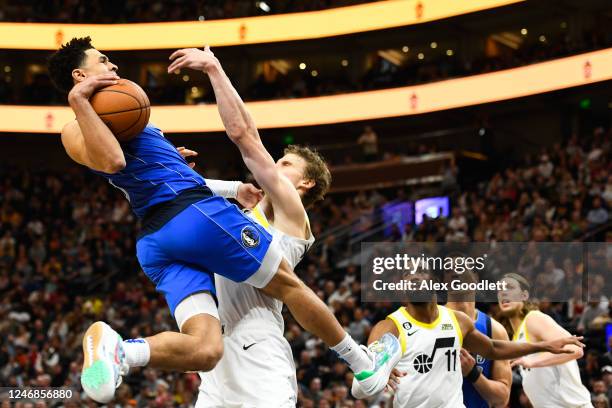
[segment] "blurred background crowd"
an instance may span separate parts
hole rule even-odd
[[[472,53],[450,48],[445,51],[435,42],[423,46],[425,52],[418,52],[420,47],[411,52],[407,46],[401,46],[398,57],[390,60],[387,54],[365,50],[359,51],[329,67],[335,55],[318,56],[322,60],[308,64],[300,61],[309,59],[307,55],[301,58],[292,56],[279,65],[278,61],[252,61],[251,72],[238,83],[245,100],[264,100],[308,97],[421,84],[465,76],[502,70],[612,46],[612,34],[598,28],[589,28],[579,33],[558,32],[520,43],[510,52]],[[153,104],[185,104],[214,103],[214,95],[209,84],[202,81],[196,85],[197,92],[193,93],[194,83],[180,80],[181,76],[168,74],[160,66],[166,67],[167,55],[155,56],[147,64],[140,61],[134,63],[126,56],[116,52],[107,52],[113,62],[119,66],[119,74],[124,77],[128,66],[141,66],[139,76],[143,77],[144,88]],[[5,65],[11,69],[0,74],[4,76],[0,82],[0,104],[50,105],[65,104],[67,97],[55,89],[47,73],[39,71],[38,65],[27,67],[32,73],[16,79],[11,65]],[[233,66],[229,65],[230,77],[236,77]]]
[[[116,0],[110,1],[97,0],[85,2],[81,2],[74,0],[54,0],[43,2],[28,0],[17,3],[0,2],[3,6],[0,21],[47,22],[70,23],[122,23],[206,20],[255,16],[321,10],[336,7],[346,6],[371,2],[373,0],[308,0],[287,2],[276,0],[257,1],[243,0],[215,0],[211,1],[195,0],[184,1],[178,0],[157,0],[150,2],[144,2],[136,0],[120,1]]]
[[[390,302],[363,302],[359,258],[362,242],[447,243],[481,242],[494,251],[499,242],[516,242],[523,251],[516,257],[517,271],[548,290],[539,294],[540,308],[571,332],[585,335],[585,357],[578,361],[582,380],[592,395],[595,408],[610,408],[612,399],[612,279],[607,279],[612,268],[612,171],[612,81],[592,81],[600,67],[585,57],[567,77],[579,77],[582,85],[508,100],[459,107],[449,106],[434,112],[398,117],[361,118],[352,122],[261,129],[262,140],[276,158],[288,143],[315,146],[329,162],[333,178],[331,194],[308,212],[316,243],[295,271],[331,309],[357,342],[365,343],[372,326],[400,305]],[[126,339],[177,329],[163,298],[140,270],[134,252],[139,225],[122,193],[87,170],[70,165],[56,137],[39,133],[16,133],[6,125],[0,139],[0,386],[15,387],[34,386],[72,387],[78,397],[62,403],[66,408],[98,405],[80,395],[81,342],[84,331],[95,320],[106,320]],[[213,49],[242,97],[249,101],[303,98],[415,85],[503,70],[592,51],[603,51],[612,46],[612,16],[608,0],[530,1],[404,26],[306,40],[224,46]],[[254,1],[96,0],[0,1],[0,27],[4,22],[93,23],[122,23],[213,20],[312,11],[370,2],[363,0]],[[356,401],[349,395],[352,374],[321,342],[307,334],[285,313],[285,333],[296,361],[300,408],[389,407],[389,393],[371,401]],[[185,72],[167,73],[169,49],[141,49],[125,51],[102,50],[119,68],[119,74],[142,85],[154,106],[208,104],[215,100],[206,76]],[[50,51],[8,48],[0,52],[0,109],[13,104],[38,112],[32,105],[66,105],[66,97],[54,89],[44,66]],[[189,407],[194,404],[200,380],[197,374],[179,374],[144,368],[131,370],[108,407]],[[172,142],[200,151],[196,167],[208,178],[251,181],[236,151],[220,132],[166,135]],[[546,242],[595,243],[595,258],[546,257],[534,245]],[[447,197],[449,209],[405,221],[406,204],[433,197]],[[532,408],[521,387],[521,376],[515,370],[509,408]],[[45,408],[47,403],[12,403],[0,400],[0,408]],[[496,317],[499,313],[496,303],[480,303],[478,307]],[[407,13],[416,13],[431,2],[420,0]],[[59,43],[69,41],[59,29],[53,38]],[[47,129],[57,125],[50,112],[46,118]],[[4,116],[1,126],[13,121]]]
[[[126,338],[146,336],[165,330],[177,330],[162,297],[140,271],[133,255],[137,223],[121,193],[100,179],[79,169],[61,173],[47,170],[3,167],[0,193],[0,383],[18,388],[30,384],[79,387],[81,359],[80,343],[84,331],[93,320],[106,320]],[[497,172],[474,187],[461,185],[459,177],[447,184],[453,204],[451,216],[427,219],[420,225],[408,224],[376,239],[403,242],[587,241],[612,239],[609,229],[609,210],[612,203],[612,177],[610,169],[611,130],[598,128],[593,134],[573,138]],[[339,235],[358,236],[380,222],[382,207],[392,201],[410,200],[415,192],[407,188],[361,191],[356,194],[333,194],[309,213],[314,233],[320,240],[298,267],[297,272],[329,306],[358,343],[366,341],[371,326],[399,306],[391,303],[361,303],[359,266],[349,262],[351,250]],[[585,335],[588,348],[580,365],[582,378],[594,395],[612,396],[612,355],[606,347],[604,329],[610,318],[610,303],[601,285],[594,282],[588,303],[579,296],[565,303],[544,302],[540,306],[567,329]],[[348,397],[353,374],[320,341],[308,335],[286,314],[286,330],[296,361],[301,407],[355,407],[366,406]],[[123,381],[115,405],[156,407],[189,406],[197,395],[199,380],[196,374],[164,373],[149,369],[136,369]],[[565,285],[580,286],[584,264],[547,265],[529,250],[520,262],[533,268],[560,271]],[[513,406],[529,407],[520,391],[520,376],[513,386]],[[495,304],[480,305],[494,315],[497,311]],[[237,170],[227,174],[246,177]]]
[[[316,49],[309,46],[294,48],[274,44],[254,51],[235,52],[227,47],[213,49],[224,63],[224,67],[245,100],[265,100],[317,96],[421,84],[512,68],[612,46],[612,34],[605,28],[611,23],[606,13],[592,13],[581,19],[578,12],[542,15],[538,7],[524,9],[521,14],[487,24],[487,19],[467,19],[457,24],[442,22],[435,27],[424,26],[420,35],[415,35],[405,28],[369,33],[367,39],[345,36],[318,43]],[[138,1],[56,1],[9,2],[0,9],[0,21],[46,21],[84,23],[95,23],[193,20],[258,14],[262,2],[246,1],[196,2],[156,1],[151,4]],[[119,68],[119,74],[142,84],[153,105],[214,103],[214,93],[204,76],[166,73],[169,51],[151,50],[139,52],[137,59],[131,52],[102,50]],[[64,105],[67,98],[54,88],[44,68],[44,53],[30,53],[24,60],[17,51],[7,50],[6,55],[0,57],[0,103],[35,105]],[[268,2],[272,13],[328,8],[357,2],[326,0],[298,2]]]

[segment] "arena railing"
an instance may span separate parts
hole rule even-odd
[[[415,115],[524,97],[564,89],[598,83],[612,79],[612,47],[601,50],[534,64],[522,67],[426,84],[373,91],[319,97],[253,102],[247,103],[247,107],[254,118],[259,128],[283,128],[330,124]],[[74,114],[69,107],[27,106],[0,105],[0,132],[59,133],[64,124],[74,120]],[[180,106],[154,106],[151,113],[151,122],[167,133],[222,132],[224,128],[215,105],[184,105]]]
[[[317,11],[266,16],[207,21],[148,23],[120,24],[67,24],[45,23],[0,23],[0,49],[17,49],[54,50],[72,37],[91,36],[97,48],[108,51],[117,50],[170,49],[189,47],[201,47],[206,43],[211,46],[228,46],[316,39],[413,25],[523,2],[526,0],[480,0],[458,1],[422,0],[391,0]]]

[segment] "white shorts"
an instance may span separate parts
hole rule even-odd
[[[297,390],[296,371],[291,349],[278,326],[267,320],[249,320],[224,337],[224,355],[212,372],[199,373],[202,380],[195,408],[282,408],[295,407],[297,402]]]

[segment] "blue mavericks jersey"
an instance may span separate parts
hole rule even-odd
[[[463,396],[465,408],[489,408],[489,404],[483,399],[475,388],[473,384],[466,380],[463,380]],[[486,336],[492,338],[491,318],[486,314],[478,310],[477,311],[477,318],[475,324],[475,328]],[[490,378],[491,372],[492,361],[485,359],[481,356],[477,355],[475,358],[476,360],[476,364],[482,368],[482,373],[485,377]]]
[[[143,217],[148,208],[156,204],[174,199],[180,192],[205,185],[205,179],[192,169],[170,141],[166,139],[160,129],[149,123],[141,133],[129,142],[121,144],[126,160],[126,167],[117,173],[110,174],[94,171],[108,179],[111,185],[123,191],[137,217]]]

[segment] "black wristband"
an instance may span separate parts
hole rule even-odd
[[[479,378],[482,372],[482,368],[478,365],[474,365],[470,372],[468,374],[465,378],[467,380],[471,383],[475,383]]]

